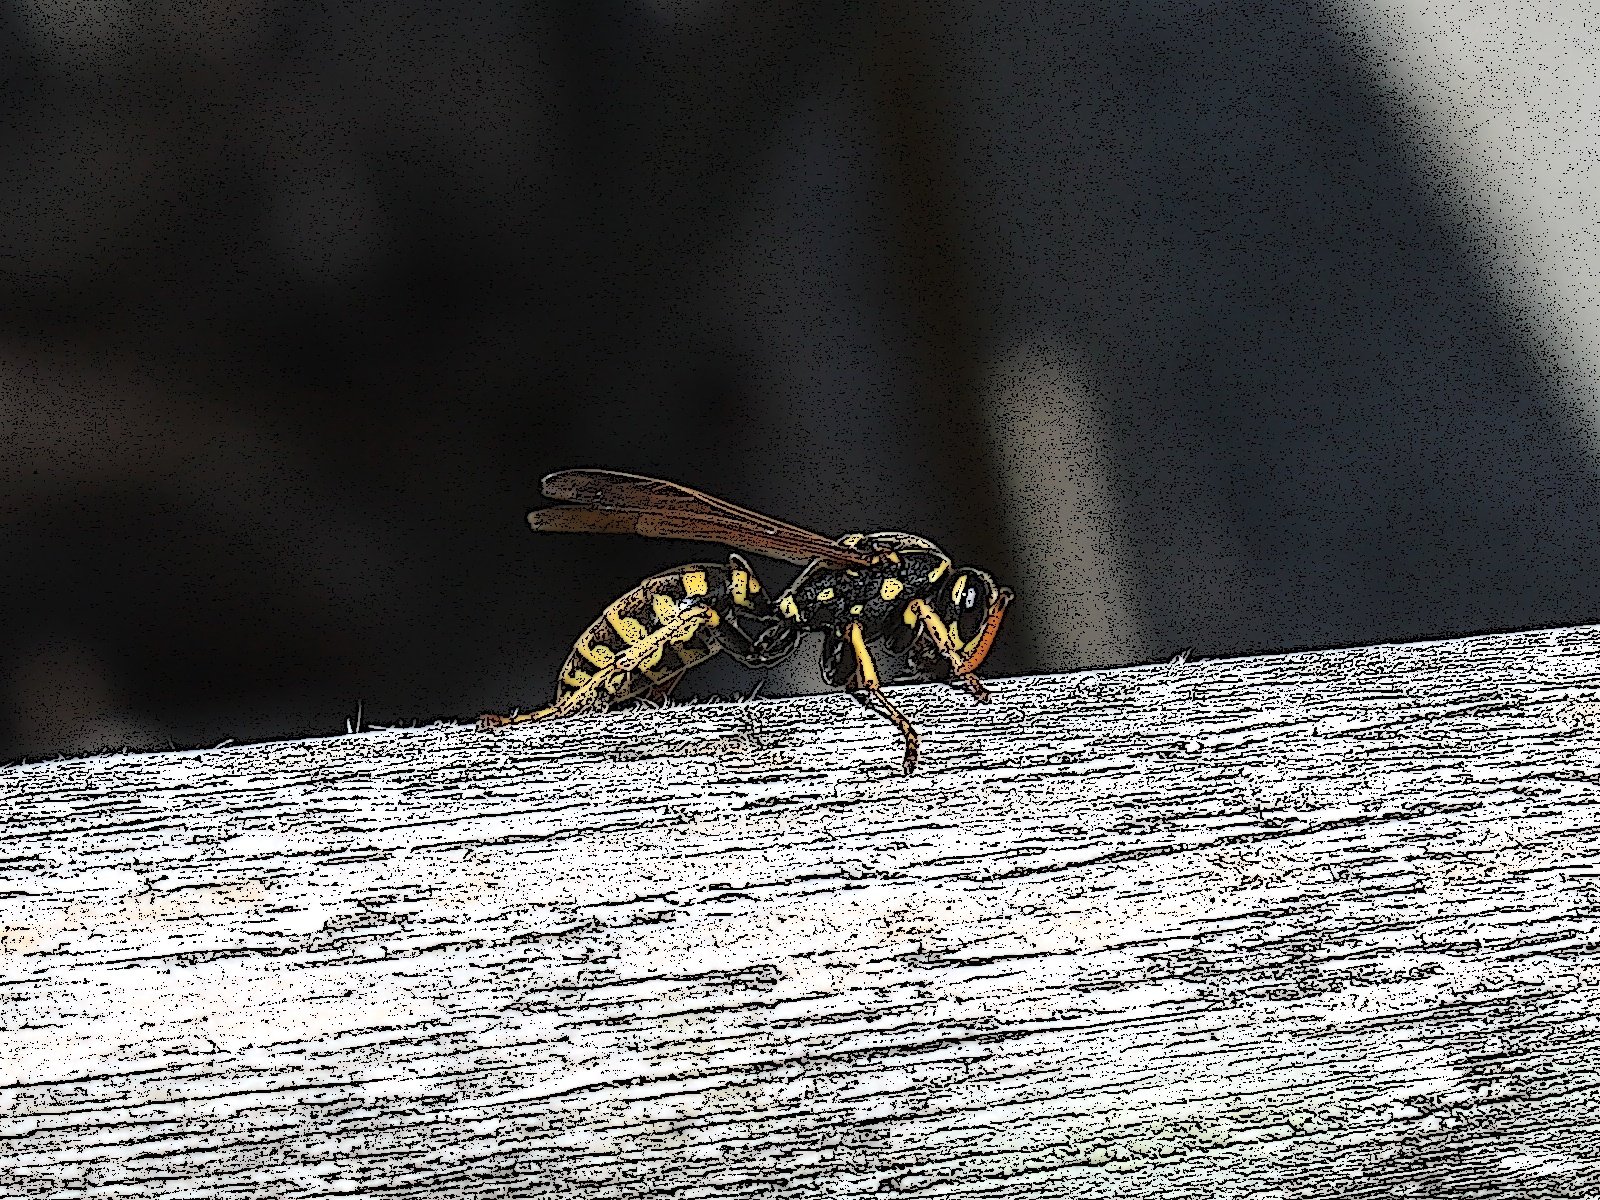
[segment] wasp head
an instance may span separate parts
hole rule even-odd
[[[998,586],[988,573],[973,567],[956,569],[947,587],[942,581],[927,602],[947,628],[956,646],[956,664],[951,660],[925,631],[910,645],[909,664],[924,678],[937,679],[969,675],[977,670],[990,650],[1013,594],[1009,589]]]

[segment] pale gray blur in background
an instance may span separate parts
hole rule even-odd
[[[714,549],[622,539],[534,537],[522,521],[546,471],[587,464],[669,476],[822,530],[912,529],[1013,584],[1020,596],[991,663],[999,675],[1600,620],[1600,232],[1600,5],[1344,3],[1286,5],[787,3],[365,3],[13,0],[0,32],[0,758],[343,732],[347,722],[416,723],[544,702],[574,635],[639,577]],[[765,683],[767,694],[818,687],[810,647]],[[718,662],[683,693],[748,691],[754,680]]]

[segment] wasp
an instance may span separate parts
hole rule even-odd
[[[924,538],[901,532],[853,533],[834,540],[676,483],[629,473],[601,470],[565,470],[544,477],[541,494],[562,503],[527,515],[535,531],[629,533],[651,537],[719,543],[734,551],[724,563],[696,562],[651,577],[613,602],[579,638],[561,670],[553,703],[536,711],[480,717],[484,729],[610,709],[633,701],[665,699],[686,672],[722,651],[751,668],[769,668],[791,655],[805,633],[822,633],[821,676],[894,724],[904,742],[903,773],[910,775],[918,759],[919,735],[911,723],[885,693],[871,647],[881,643],[890,654],[904,657],[914,677],[964,687],[977,702],[989,702],[990,694],[975,673],[993,644],[1012,593],[976,567],[957,568],[937,546]],[[803,566],[797,578],[774,600],[739,551]]]

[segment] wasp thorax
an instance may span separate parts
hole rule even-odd
[[[807,567],[778,601],[778,611],[810,631],[846,631],[853,624],[859,624],[867,641],[894,636],[904,625],[910,601],[931,598],[935,591],[948,587],[950,563],[928,540],[905,534],[858,535],[862,546],[875,550],[875,562],[857,567],[835,567],[816,562]]]

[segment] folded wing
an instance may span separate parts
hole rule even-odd
[[[531,527],[539,531],[632,533],[649,537],[713,542],[751,553],[800,564],[819,558],[833,567],[865,566],[873,562],[869,555],[808,530],[769,517],[683,485],[645,476],[606,470],[565,470],[544,477],[542,491],[547,498],[570,502],[565,506],[536,510],[527,516]]]

